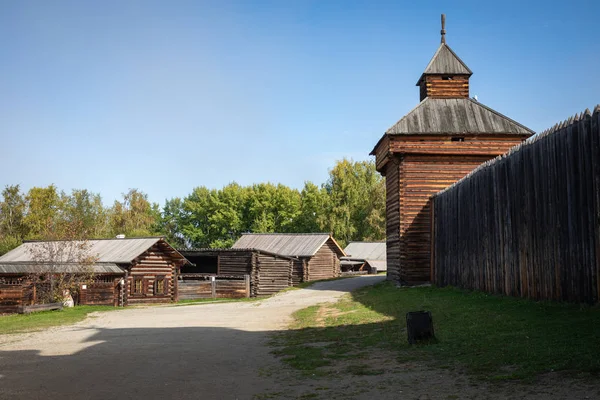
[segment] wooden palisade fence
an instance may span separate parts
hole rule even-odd
[[[507,154],[484,164],[460,181],[434,196],[432,225],[434,241],[433,245],[432,280],[441,287],[448,285],[534,299],[545,299],[597,303],[600,292],[600,106],[596,106],[593,115],[589,110],[555,126],[514,148]]]

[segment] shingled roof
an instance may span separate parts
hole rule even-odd
[[[185,259],[182,255],[172,248],[160,237],[154,237],[150,238],[99,239],[87,241],[88,249],[86,253],[93,257],[96,257],[96,263],[102,263],[129,264],[146,251],[159,242],[163,242],[169,249],[174,258]],[[23,244],[0,257],[0,263],[44,261],[42,260],[34,260],[33,254],[43,252],[52,241],[48,242],[40,241],[23,242]],[[55,241],[54,242],[59,243],[62,241]],[[67,262],[71,260],[63,260]]]
[[[386,242],[350,242],[344,250],[346,253],[348,258],[354,259],[377,260],[386,260]]]
[[[247,249],[251,248],[265,251],[280,255],[292,257],[311,257],[331,238],[334,244],[339,248],[340,254],[345,255],[344,252],[328,233],[307,233],[291,234],[269,233],[248,233],[242,235],[242,237],[235,242],[232,248],[239,249]]]
[[[501,134],[530,135],[535,133],[527,127],[480,103],[470,98],[458,98],[444,99],[427,97],[416,107],[385,132],[390,135],[439,134],[457,135],[462,134]]]

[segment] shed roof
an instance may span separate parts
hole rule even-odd
[[[178,251],[186,257],[202,256],[208,254],[230,253],[243,252],[254,252],[283,258],[293,260],[295,257],[280,254],[260,249],[254,248],[192,248],[190,249],[179,249]]]
[[[460,98],[444,99],[427,97],[411,111],[386,131],[388,135],[436,134],[447,134],[451,135],[464,134],[501,134],[530,135],[536,133],[523,125],[488,107],[470,98]]]
[[[348,258],[354,259],[377,260],[386,260],[386,242],[350,242],[344,250]]]
[[[232,247],[237,249],[244,248],[251,248],[291,257],[312,257],[330,238],[338,248],[341,255],[345,255],[344,251],[330,235],[326,233],[300,233],[292,234],[270,233],[248,233],[242,235],[242,237],[236,241]]]
[[[35,274],[51,272],[60,273],[78,273],[91,271],[95,274],[111,274],[120,275],[125,273],[125,271],[114,263],[96,263],[90,266],[87,266],[74,263],[62,263],[58,264],[50,263],[20,262],[13,262],[9,263],[0,263],[0,274]]]
[[[173,258],[186,259],[174,249],[161,237],[153,237],[151,238],[98,239],[88,240],[89,249],[86,253],[95,258],[97,263],[104,263],[127,264],[132,262],[138,257],[157,243],[161,242],[166,246]],[[67,241],[30,241],[23,244],[0,257],[0,263],[13,262],[26,262],[43,261],[41,260],[35,260],[34,254],[43,252],[50,249],[55,243],[57,248]],[[82,243],[84,241],[70,241],[75,244]],[[63,259],[63,263],[75,260]]]
[[[434,55],[425,69],[416,85],[418,86],[425,75],[431,74],[438,75],[472,75],[472,71],[467,66],[454,52],[446,43],[441,43]]]

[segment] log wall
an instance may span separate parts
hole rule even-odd
[[[157,242],[157,244],[140,256],[131,267],[127,281],[127,304],[150,303],[161,303],[170,302],[176,300],[177,287],[176,286],[176,267],[171,257],[161,250],[160,246]],[[163,293],[157,293],[157,279],[164,279],[164,284]],[[142,289],[140,293],[136,292],[136,279],[142,280]]]
[[[23,306],[32,304],[32,286],[30,282],[26,281],[18,281],[16,279],[14,283],[0,283],[0,313],[16,313]]]
[[[600,106],[593,114],[581,115],[534,138],[508,155],[482,167],[473,174],[434,198],[434,281],[441,286],[448,285],[528,298],[598,303],[600,290]]]
[[[227,277],[248,275],[250,280],[250,296],[263,296],[273,294],[290,286],[298,278],[294,276],[294,261],[299,261],[285,257],[266,253],[256,250],[247,249],[233,250],[206,249],[206,250],[189,251],[181,250],[182,254],[198,265],[201,265],[203,257],[218,257],[218,273],[211,275],[216,276]],[[186,273],[187,267],[182,267],[183,276],[192,275]]]
[[[388,280],[396,281],[400,281],[400,210],[399,189],[400,185],[399,170],[400,157],[393,157],[387,165],[385,173],[386,181],[386,256],[388,267],[386,276]]]
[[[461,179],[484,162],[505,152],[515,145],[521,143],[525,136],[488,136],[467,135],[460,141],[453,141],[453,136],[413,135],[396,135],[382,145],[389,146],[388,156],[389,160],[385,165],[386,187],[386,230],[388,279],[405,284],[415,284],[431,281],[431,208],[429,200],[436,193]]]
[[[307,274],[305,277],[305,281],[309,281],[333,278],[340,276],[340,257],[339,250],[330,238],[308,261],[307,266]]]
[[[81,287],[79,291],[79,304],[84,305],[102,305],[119,306],[119,289],[120,291],[119,282],[122,277],[108,277],[110,278],[105,278],[103,282],[96,282],[86,285],[86,288]]]
[[[293,262],[292,260],[262,253],[258,253],[256,259],[255,275],[253,289],[253,296],[262,296],[274,294],[292,285],[292,274]]]
[[[421,101],[427,97],[436,98],[469,98],[469,75],[454,75],[450,76],[444,75],[426,75],[420,85],[420,97]]]

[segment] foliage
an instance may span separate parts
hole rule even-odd
[[[54,222],[49,222],[42,234],[46,241],[36,242],[28,248],[32,261],[39,267],[36,273],[31,273],[30,278],[36,288],[37,303],[63,302],[78,292],[82,284],[90,284],[94,281],[93,265],[98,257],[90,252],[90,241],[81,236],[84,232],[81,227],[82,221],[74,221],[69,223],[65,223],[60,231],[55,231]]]
[[[352,240],[382,240],[385,236],[385,188],[383,179],[378,175],[372,162],[354,162],[350,160],[342,160],[331,170],[329,181],[320,187],[307,181],[301,191],[279,184],[264,183],[243,187],[236,183],[232,183],[219,190],[197,187],[184,199],[175,198],[167,201],[160,218],[160,228],[162,233],[175,242],[192,247],[230,247],[244,232],[269,233],[331,232],[343,246]]]
[[[115,201],[113,206],[109,213],[109,225],[112,236],[123,234],[129,237],[151,236],[154,232],[154,226],[157,220],[157,215],[156,206],[151,205],[146,194],[136,189],[130,189],[127,193],[123,194],[123,201]]]
[[[131,237],[152,235],[161,230],[161,213],[157,204],[150,204],[147,199],[147,195],[136,189],[132,189],[123,195],[123,201],[116,201],[111,209],[104,206],[100,195],[86,190],[73,190],[70,194],[59,192],[55,185],[44,187],[33,187],[26,194],[21,192],[19,184],[4,187],[0,201],[0,256],[21,244],[23,240],[42,240],[76,238],[109,238],[121,233]]]
[[[377,173],[373,162],[345,160],[338,161],[329,174],[329,180],[320,186],[308,181],[300,191],[281,184],[260,183],[244,187],[234,182],[219,189],[211,189],[201,186],[194,188],[190,194],[182,198],[175,197],[166,201],[163,208],[149,202],[147,194],[137,189],[131,189],[109,207],[104,207],[100,195],[84,189],[74,190],[70,193],[60,192],[55,185],[31,188],[27,193],[21,193],[19,185],[4,187],[0,204],[0,255],[19,245],[24,239],[75,238],[110,238],[120,234],[132,237],[163,235],[177,248],[195,247],[229,248],[244,232],[278,233],[329,232],[344,246],[351,240],[380,240],[385,238],[385,188],[383,179]]]
[[[391,352],[401,362],[420,360],[439,368],[458,367],[486,380],[529,379],[541,373],[562,370],[596,373],[600,372],[600,332],[596,328],[600,323],[600,308],[565,303],[537,302],[523,299],[491,295],[479,292],[467,292],[452,288],[419,287],[399,289],[388,282],[361,289],[344,298],[334,305],[328,304],[297,311],[291,331],[283,332],[273,343],[281,347],[277,350],[290,364],[306,371],[310,375],[325,372],[318,364],[324,362],[335,367],[335,361],[353,359],[353,365],[360,365],[365,355],[380,349]],[[436,340],[429,343],[410,346],[407,341],[405,316],[408,311],[427,310],[432,311]],[[303,350],[317,348],[310,353]]]

